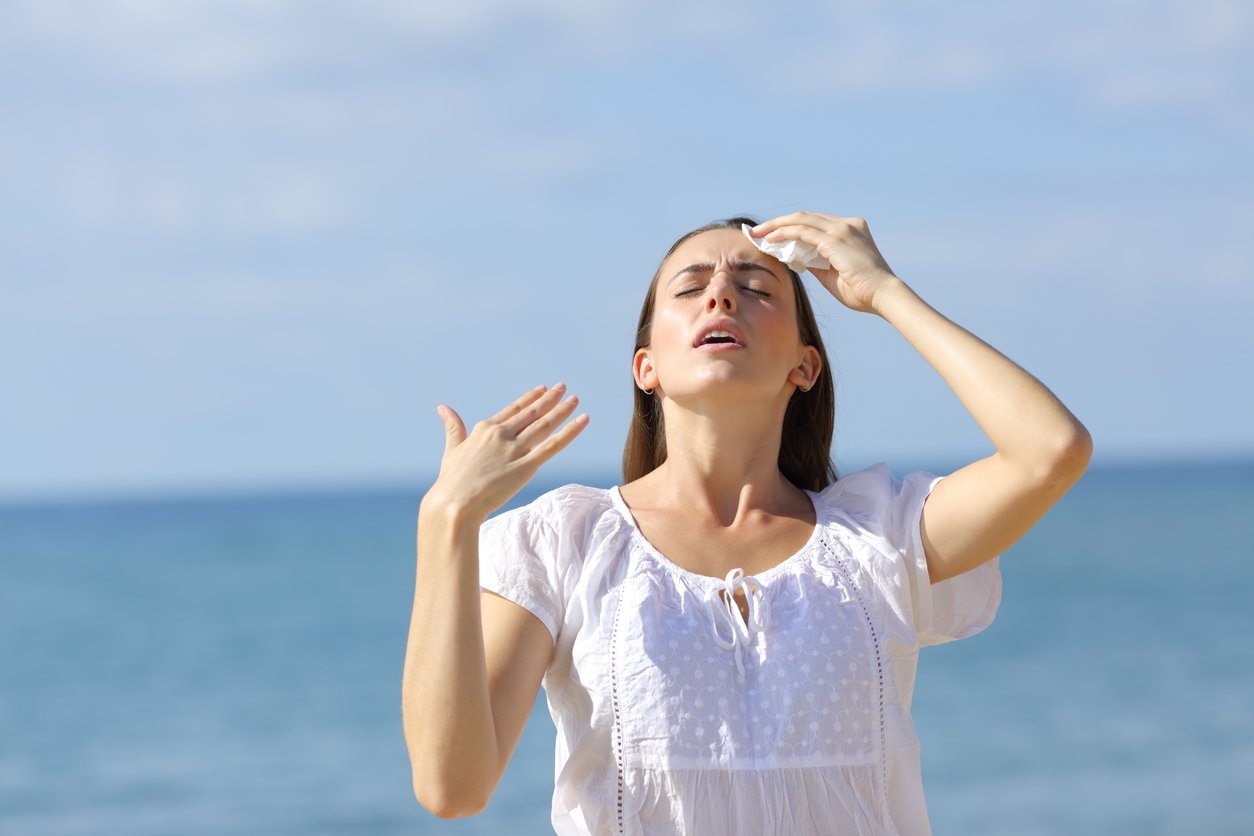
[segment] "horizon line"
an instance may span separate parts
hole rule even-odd
[[[308,499],[376,495],[398,495],[412,490],[416,503],[434,481],[439,472],[406,477],[395,476],[301,479],[288,479],[265,482],[154,484],[114,488],[102,487],[7,493],[0,489],[0,510],[39,507],[79,505],[115,505],[252,500]],[[1155,469],[1239,468],[1254,466],[1254,450],[1228,453],[1180,454],[1154,457],[1140,454],[1094,458],[1086,472],[1141,471]],[[591,476],[609,476],[609,483],[617,484],[618,464],[580,468],[541,469],[519,493],[538,487],[554,487]],[[894,473],[923,469],[939,474],[952,472],[976,459],[947,461],[941,457],[908,456],[913,463]],[[837,469],[843,475],[886,458]]]

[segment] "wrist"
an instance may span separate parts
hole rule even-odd
[[[904,301],[916,296],[913,290],[903,281],[894,275],[889,278],[875,293],[871,303],[872,312],[885,319],[890,319],[897,307]]]
[[[420,502],[419,515],[420,520],[438,521],[442,525],[457,527],[464,526],[472,526],[476,528],[486,520],[488,515],[461,498],[445,493],[440,485],[436,484],[431,487]]]

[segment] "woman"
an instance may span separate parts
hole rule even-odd
[[[523,506],[487,519],[587,425],[586,413],[562,426],[578,402],[560,385],[533,389],[467,433],[458,414],[441,404],[447,442],[441,468],[419,511],[417,581],[403,686],[405,728],[417,799],[440,817],[471,815],[484,809],[521,734],[542,680],[559,734],[552,822],[558,833],[929,833],[916,738],[908,715],[919,647],[970,636],[990,624],[1000,601],[999,558],[1078,480],[1092,455],[1088,431],[1044,386],[1005,357],[928,306],[883,260],[863,219],[799,212],[758,224],[739,217],[694,230],[674,243],[653,278],[642,311],[633,360],[635,403],[620,488],[564,485]],[[997,450],[943,478],[918,470],[897,481],[884,463],[836,478],[829,458],[835,393],[823,345],[799,275],[761,248],[791,241],[814,248],[828,266],[810,269],[848,309],[885,318],[940,372]]]

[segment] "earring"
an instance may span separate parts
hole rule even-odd
[[[654,392],[654,388],[649,388],[651,389],[647,389],[641,390],[647,395],[652,395]]]

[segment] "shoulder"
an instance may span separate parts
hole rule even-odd
[[[869,527],[882,528],[898,517],[904,507],[921,501],[941,477],[927,471],[918,470],[907,473],[898,480],[886,462],[879,462],[859,470],[850,472],[840,477],[821,491],[819,497],[826,507]]]
[[[483,524],[480,531],[481,553],[494,550],[503,554],[527,553],[534,556],[561,579],[554,582],[567,586],[583,575],[587,567],[622,555],[629,541],[630,532],[613,503],[610,490],[572,483],[548,490],[525,504],[498,513]]]
[[[891,495],[893,477],[889,466],[883,461],[856,471],[852,471],[840,476],[820,491],[818,495],[828,506],[835,506],[850,514],[861,516],[875,509],[886,498]]]
[[[573,483],[569,483],[546,491],[527,503],[498,513],[485,522],[485,526],[521,526],[546,529],[550,535],[563,536],[586,528],[608,512],[613,512],[613,503],[608,489]]]
[[[533,514],[540,516],[555,527],[564,521],[575,520],[588,515],[602,513],[612,508],[612,502],[608,489],[574,483],[568,483],[549,490],[539,495],[527,506]]]

